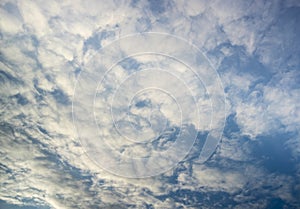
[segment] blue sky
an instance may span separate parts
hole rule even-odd
[[[143,0],[127,1],[31,1],[3,0],[0,4],[0,108],[0,208],[200,208],[298,208],[300,196],[299,160],[300,152],[299,130],[300,118],[300,28],[300,2],[295,0],[249,1],[214,0],[168,1]],[[211,158],[202,162],[203,156]]]

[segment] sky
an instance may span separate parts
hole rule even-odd
[[[300,208],[300,68],[300,0],[255,0],[251,1],[215,0],[210,1],[198,0],[185,1],[153,0],[112,1],[96,0],[33,1],[1,0],[0,5],[0,207],[28,209],[45,208],[291,208]]]

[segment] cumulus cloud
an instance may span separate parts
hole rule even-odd
[[[284,144],[297,158],[299,154],[299,61],[297,57],[299,53],[299,32],[297,25],[299,17],[299,3],[295,1],[254,1],[250,2],[214,1],[162,1],[158,5],[157,1],[112,1],[101,4],[97,1],[52,1],[42,2],[38,1],[1,1],[0,6],[0,45],[0,86],[1,174],[0,199],[10,204],[57,208],[96,208],[100,207],[139,208],[171,208],[198,205],[219,207],[213,197],[220,195],[238,208],[268,206],[272,198],[280,198],[288,206],[298,205],[294,193],[299,187],[292,174],[274,174],[267,171],[253,154],[255,148],[253,143],[261,136],[279,132],[293,134]],[[155,156],[151,162],[143,161],[136,163],[119,156],[114,159],[119,164],[123,159],[123,172],[132,175],[139,170],[143,170],[142,175],[153,174],[168,164],[168,171],[158,176],[142,179],[129,179],[114,175],[97,165],[99,158],[107,168],[113,165],[111,147],[126,156]],[[142,32],[154,32],[167,33],[184,38],[187,42],[182,42],[170,37],[157,39],[141,35],[115,45],[107,51],[98,51],[111,45],[115,40],[133,33],[138,34]],[[152,142],[131,146],[132,142],[123,142],[117,132],[112,132],[111,109],[115,114],[118,128],[129,137],[144,139],[152,135]],[[182,142],[190,141],[190,146],[179,142],[169,155],[156,154],[173,145],[172,137],[181,135]],[[229,131],[216,151],[214,145],[218,143],[225,116],[227,118],[226,127]],[[159,93],[153,91],[137,93],[144,87],[155,87],[164,90]],[[197,57],[193,47],[186,47],[187,43],[195,44],[203,53]],[[72,100],[76,119],[80,125],[74,128],[72,113]],[[99,142],[99,130],[102,138],[115,139],[107,142],[106,146]],[[200,164],[201,160],[215,153],[206,164]],[[84,148],[89,147],[93,152],[91,157]],[[114,110],[107,106],[108,101],[114,103]],[[224,113],[224,93],[228,112]],[[138,69],[144,73],[136,74],[132,68]],[[146,49],[148,54],[136,55]],[[212,144],[204,143],[209,131],[208,140]],[[145,69],[157,69],[149,74]],[[213,68],[220,73],[219,79]],[[100,78],[104,78],[103,83],[99,85]],[[190,155],[184,157],[191,147]],[[119,58],[128,57],[119,63]],[[162,54],[154,56],[153,51]],[[112,64],[116,65],[107,73]],[[77,135],[86,137],[79,140]],[[162,53],[172,54],[172,58]],[[95,127],[95,117],[99,127]],[[263,200],[259,195],[268,197]],[[256,196],[255,191],[262,191]],[[124,85],[120,90],[115,88]],[[197,114],[198,107],[200,119]]]

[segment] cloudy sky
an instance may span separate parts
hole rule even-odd
[[[255,0],[251,1],[217,0],[208,1],[200,0],[183,1],[155,0],[110,1],[98,0],[33,1],[1,0],[0,7],[0,208],[42,209],[57,208],[300,208],[300,202],[300,32],[300,0]]]

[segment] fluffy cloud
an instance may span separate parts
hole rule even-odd
[[[288,206],[295,206],[299,203],[294,193],[300,188],[293,174],[275,174],[267,171],[260,162],[266,160],[253,157],[255,149],[252,139],[259,140],[259,136],[281,133],[293,134],[284,144],[297,158],[299,154],[299,64],[297,56],[299,52],[299,32],[297,25],[299,17],[299,3],[295,1],[254,1],[250,2],[212,1],[208,3],[203,1],[163,1],[159,3],[155,1],[112,1],[101,4],[97,1],[32,1],[1,1],[0,6],[1,53],[0,74],[1,95],[0,128],[1,132],[0,165],[1,174],[0,199],[10,204],[57,208],[96,208],[100,207],[139,208],[171,208],[195,205],[220,207],[220,201],[229,201],[238,208],[247,207],[267,207],[274,198],[279,198]],[[99,109],[96,115],[101,122],[103,136],[112,136],[110,111],[103,99],[112,100],[111,89],[122,83],[127,76],[132,74],[131,67],[135,65],[166,68],[169,73],[154,73],[157,77],[145,74],[136,77],[127,84],[129,89],[136,90],[159,81],[169,80],[167,84],[161,82],[159,87],[172,91],[179,101],[182,111],[186,111],[184,127],[192,133],[199,131],[190,154],[177,166],[158,176],[144,179],[128,179],[113,175],[97,166],[85,151],[76,134],[88,133],[89,138],[97,139],[97,133],[89,117],[85,113],[93,108],[94,103],[87,103],[94,97],[94,93],[83,95],[74,107],[84,123],[75,130],[72,115],[72,99],[75,86],[82,85],[83,90],[90,90],[90,83],[96,81],[106,70],[99,68],[97,72],[88,72],[90,77],[85,82],[75,84],[77,79],[84,76],[88,66],[110,65],[113,60],[144,49],[141,39],[133,39],[113,49],[107,59],[101,59],[100,48],[109,46],[115,40],[126,35],[140,32],[161,32],[179,36],[201,49],[218,71],[225,90],[227,113],[223,115],[223,95],[212,68],[205,64],[202,59],[195,61],[195,57],[178,42],[167,39],[161,42],[146,40],[152,50],[166,49],[183,60],[192,62],[203,83],[195,78],[185,63],[173,62],[162,56],[153,57],[149,55],[136,56],[127,62],[121,63],[109,74],[96,104]],[[136,98],[121,97],[129,93],[120,91],[116,104],[116,115],[122,122],[129,119],[122,114],[124,101],[131,103],[131,120],[140,128],[151,122],[151,129],[146,133],[156,135],[164,125],[170,125],[158,141],[150,145],[133,147],[108,142],[109,146],[122,147],[124,153],[137,155],[152,154],[150,147],[155,144],[164,148],[171,144],[165,144],[181,125],[176,105],[171,98],[162,93],[159,98],[166,98],[161,104],[155,93],[141,94]],[[199,164],[199,155],[206,131],[221,127],[224,116],[234,116],[230,125],[227,119],[226,129],[230,130],[210,160],[205,164]],[[104,154],[94,153],[109,166],[111,162],[111,153]],[[201,122],[191,108],[194,101],[200,106]],[[180,79],[185,81],[195,100],[186,97],[186,85],[179,85]],[[132,128],[126,123],[119,124],[125,131]],[[92,148],[97,151],[101,144],[93,141]],[[219,194],[227,200],[213,200]],[[211,116],[216,122],[209,127]],[[268,197],[264,199],[254,194],[259,191],[259,195]],[[151,114],[150,106],[157,111]],[[136,117],[147,114],[153,117]],[[239,127],[233,131],[232,125]],[[147,97],[153,97],[150,103]],[[93,57],[95,62],[89,62]]]

